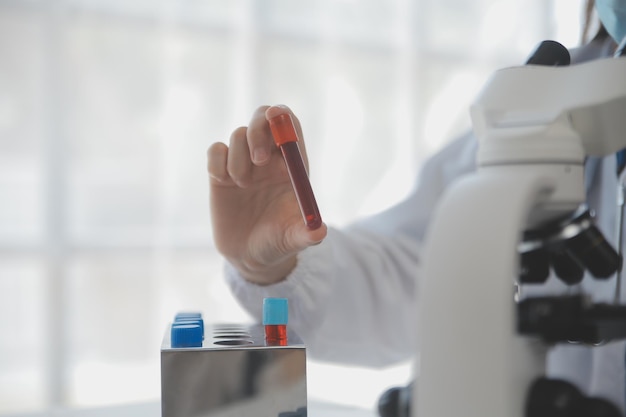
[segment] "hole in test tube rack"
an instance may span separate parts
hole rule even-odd
[[[246,334],[234,334],[230,333],[232,334],[214,335],[213,337],[217,339],[246,339],[250,338],[250,335]]]
[[[229,332],[227,333],[213,333],[212,337],[220,339],[221,338],[252,338],[250,334],[246,333],[237,333]]]
[[[249,334],[249,333],[243,330],[217,330],[212,332],[214,333],[212,334]]]
[[[246,330],[246,326],[235,324],[216,324],[212,326],[215,330],[242,330],[242,331]]]
[[[214,344],[219,345],[231,346],[242,345],[252,344],[253,342],[249,340],[241,339],[231,339],[229,340],[221,340],[214,342]]]

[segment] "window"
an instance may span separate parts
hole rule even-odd
[[[254,108],[263,103],[289,104],[302,120],[311,164],[311,176],[325,220],[336,227],[399,201],[410,189],[421,161],[469,125],[466,108],[493,69],[520,63],[539,41],[550,37],[571,46],[577,44],[580,7],[567,0],[498,1],[424,0],[325,0],[301,3],[291,0],[136,0],[5,0],[0,3],[0,311],[0,413],[41,409],[51,406],[87,406],[159,399],[159,346],[166,323],[180,309],[200,309],[213,321],[248,321],[222,281],[221,260],[212,246],[207,199],[206,150],[212,141],[227,141],[231,130],[247,121]],[[333,400],[370,406],[387,384],[405,383],[411,369],[407,363],[384,371],[346,368],[313,362],[309,370],[309,394]],[[359,398],[339,397],[325,381],[367,380]]]

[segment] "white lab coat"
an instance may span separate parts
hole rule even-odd
[[[305,341],[310,356],[344,363],[377,366],[386,365],[412,357],[417,351],[415,303],[419,299],[420,261],[424,238],[434,209],[444,189],[461,176],[474,170],[477,144],[473,136],[469,134],[454,141],[433,157],[423,166],[414,190],[406,200],[391,209],[341,230],[330,228],[327,238],[319,245],[307,249],[299,255],[297,267],[284,281],[270,286],[258,286],[243,280],[231,265],[226,266],[227,280],[235,296],[252,315],[260,319],[263,297],[287,297],[290,301],[290,324]],[[607,398],[623,409],[625,393],[625,343],[616,342],[594,348],[572,345],[553,348],[548,359],[548,376],[566,378],[589,395]],[[615,156],[587,159],[586,176],[589,206],[596,211],[598,227],[612,243],[615,236],[616,194]],[[580,285],[570,289],[554,278],[538,288],[523,289],[528,293],[556,294],[583,290],[593,295],[595,301],[611,301],[616,280],[598,281],[588,275]],[[593,43],[572,52],[573,63],[610,55],[611,42],[606,41]]]

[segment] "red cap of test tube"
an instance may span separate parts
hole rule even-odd
[[[265,337],[267,345],[287,346],[287,334],[288,312],[288,300],[285,298],[265,298],[263,301],[263,323],[265,330]]]
[[[289,142],[297,142],[298,139],[293,121],[290,115],[286,113],[284,113],[269,119],[269,125],[276,145],[279,146]]]

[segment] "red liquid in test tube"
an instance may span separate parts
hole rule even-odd
[[[288,341],[287,336],[287,325],[265,325],[265,339],[267,344],[273,346],[286,346]]]
[[[288,316],[288,300],[285,298],[265,298],[263,301],[263,321],[266,345],[271,346],[287,346],[288,344],[287,330]]]
[[[293,121],[289,114],[281,114],[269,119],[270,128],[276,144],[280,149],[284,158],[291,181],[305,224],[310,230],[314,230],[318,228],[322,225],[322,220],[299,148],[297,135]]]

